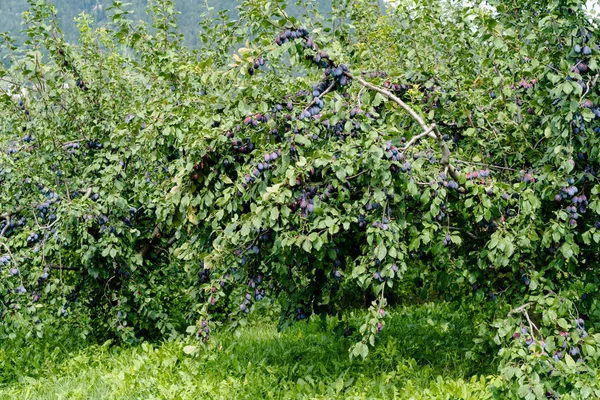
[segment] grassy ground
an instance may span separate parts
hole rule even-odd
[[[212,346],[201,350],[195,357],[183,353],[186,341],[174,341],[156,345],[146,344],[128,348],[105,345],[82,346],[62,341],[53,345],[12,346],[7,342],[0,350],[0,399],[262,399],[281,398],[352,399],[356,398],[441,399],[485,399],[491,397],[486,390],[495,368],[493,364],[475,365],[465,358],[465,351],[471,344],[474,333],[471,322],[451,305],[428,304],[414,307],[395,309],[376,348],[365,361],[349,358],[348,348],[352,341],[335,335],[331,328],[334,320],[304,322],[278,333],[273,322],[256,321],[234,333],[222,333],[215,335]]]

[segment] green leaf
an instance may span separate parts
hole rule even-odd
[[[385,246],[382,244],[380,244],[377,248],[376,250],[377,258],[381,261],[385,258],[387,254],[387,250]]]

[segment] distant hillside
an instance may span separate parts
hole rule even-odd
[[[206,5],[212,8],[215,13],[222,10],[230,10],[233,17],[236,13],[236,8],[239,4],[239,0],[175,0],[177,9],[181,12],[179,16],[179,24],[180,30],[185,36],[185,44],[191,47],[196,47],[197,41],[198,24],[202,13],[206,12]],[[107,19],[107,8],[112,4],[112,0],[51,0],[56,6],[59,11],[59,17],[61,26],[69,40],[77,40],[77,30],[73,21],[76,16],[83,12],[91,14],[100,25]],[[0,0],[0,31],[7,32],[18,37],[21,29],[22,14],[28,7],[26,0]],[[127,0],[131,4],[128,8],[134,11],[134,19],[149,21],[146,11],[147,0]],[[326,11],[331,8],[331,0],[314,0],[319,3],[322,11]],[[291,14],[296,14],[298,10],[295,0],[290,2],[289,10]]]

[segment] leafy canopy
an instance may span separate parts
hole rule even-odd
[[[207,19],[199,36],[203,48],[194,53],[183,47],[174,5],[170,0],[151,1],[152,27],[130,21],[125,4],[115,0],[108,26],[94,29],[89,15],[78,18],[79,44],[68,44],[57,24],[55,7],[43,1],[30,1],[24,56],[14,56],[2,71],[0,158],[1,336],[43,335],[46,325],[67,324],[81,335],[116,336],[125,341],[191,332],[205,343],[217,323],[244,324],[247,313],[277,301],[281,311],[280,328],[313,315],[340,315],[345,308],[369,307],[369,315],[360,328],[350,355],[365,357],[385,324],[388,304],[417,297],[462,300],[478,311],[479,336],[469,357],[501,356],[503,384],[495,388],[525,398],[600,395],[595,374],[599,352],[596,254],[600,240],[598,166],[598,34],[581,1],[521,1],[517,10],[503,2],[489,1],[488,7],[451,2],[402,3],[382,14],[375,1],[353,0],[335,2],[328,18],[312,7],[302,21],[286,14],[284,1],[245,0],[239,7],[239,20]],[[7,50],[18,50],[6,36]]]

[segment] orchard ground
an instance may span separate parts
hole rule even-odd
[[[90,345],[72,338],[58,336],[42,341],[7,344],[0,349],[0,399],[165,399],[318,398],[481,399],[492,398],[493,373],[498,370],[492,359],[486,364],[476,364],[465,357],[476,334],[474,325],[462,307],[448,303],[427,303],[391,310],[389,323],[381,334],[380,344],[365,360],[348,357],[348,349],[356,338],[336,334],[333,330],[335,319],[302,321],[279,333],[272,318],[252,316],[248,325],[233,333],[221,331],[207,347],[199,347],[195,353],[187,354],[196,343],[177,340],[156,344],[145,343],[130,347],[115,346],[108,342],[103,345]],[[363,315],[349,312],[350,320],[358,323]]]

